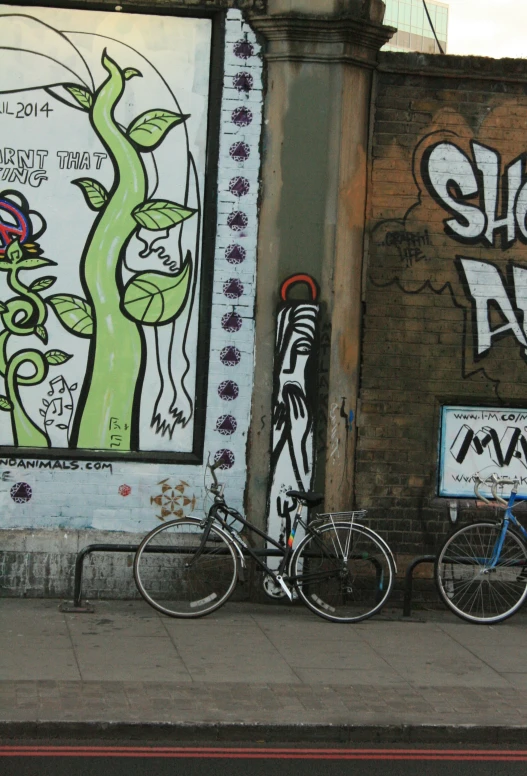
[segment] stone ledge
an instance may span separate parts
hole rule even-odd
[[[265,56],[268,61],[298,61],[359,64],[363,66],[376,67],[378,50],[395,34],[395,29],[362,19],[347,17],[334,17],[285,14],[283,15],[250,15],[251,26],[267,40],[269,46]]]
[[[392,52],[380,52],[378,59],[378,70],[382,73],[402,74],[429,77],[456,78],[463,79],[523,83],[527,82],[527,60],[506,58],[496,59],[490,57],[450,55]]]

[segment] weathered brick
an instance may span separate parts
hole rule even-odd
[[[385,534],[398,554],[407,557],[435,549],[451,528],[446,508],[436,499],[440,404],[505,404],[526,399],[527,371],[519,343],[510,336],[496,342],[487,356],[478,362],[473,361],[472,306],[453,261],[459,255],[496,264],[504,277],[513,264],[527,267],[527,246],[518,240],[509,250],[484,244],[468,245],[456,241],[444,229],[452,215],[432,198],[420,178],[419,160],[423,149],[433,141],[425,137],[442,129],[470,157],[472,139],[501,152],[502,169],[525,150],[525,131],[527,127],[527,68],[524,63],[517,64],[523,83],[508,83],[499,76],[517,65],[482,59],[462,61],[463,77],[422,76],[423,60],[407,55],[408,73],[379,72],[372,150],[370,185],[367,207],[370,236],[363,330],[361,404],[357,450],[357,503],[369,502],[371,525],[385,526]],[[416,244],[423,252],[418,258],[403,251],[413,244],[403,238],[398,248],[386,245],[386,228],[379,222],[393,220],[389,230],[429,235],[427,245]],[[455,57],[440,60],[447,76]],[[498,216],[505,212],[506,195],[500,194]],[[403,62],[387,55],[381,54],[381,63]],[[480,73],[492,74],[495,80],[481,80]],[[505,323],[498,315],[491,326]],[[479,198],[469,200],[477,206]]]

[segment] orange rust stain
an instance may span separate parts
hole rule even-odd
[[[353,229],[358,223],[362,227],[363,223],[366,180],[366,151],[361,145],[357,145],[354,157],[349,157],[350,171],[350,176],[347,181],[340,189],[340,198],[347,215],[347,225],[349,229]]]
[[[351,336],[351,332],[349,333],[340,333],[338,340],[338,352],[339,362],[341,369],[351,376],[355,375],[359,356],[359,342],[358,331],[356,336]]]

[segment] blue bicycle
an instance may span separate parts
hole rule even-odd
[[[475,486],[475,495],[485,503],[505,510],[502,520],[477,522],[458,529],[447,538],[436,559],[435,572],[436,581],[440,595],[447,607],[464,620],[476,623],[489,624],[503,621],[518,611],[527,597],[527,530],[519,523],[512,510],[519,502],[527,501],[527,496],[517,494],[519,481],[493,475],[485,479],[477,479]],[[498,489],[512,484],[512,489],[508,500],[497,494]],[[489,488],[495,501],[493,503],[479,492],[482,486]]]

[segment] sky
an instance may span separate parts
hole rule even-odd
[[[527,58],[527,0],[442,0],[449,5],[448,54],[468,54],[495,57]]]

